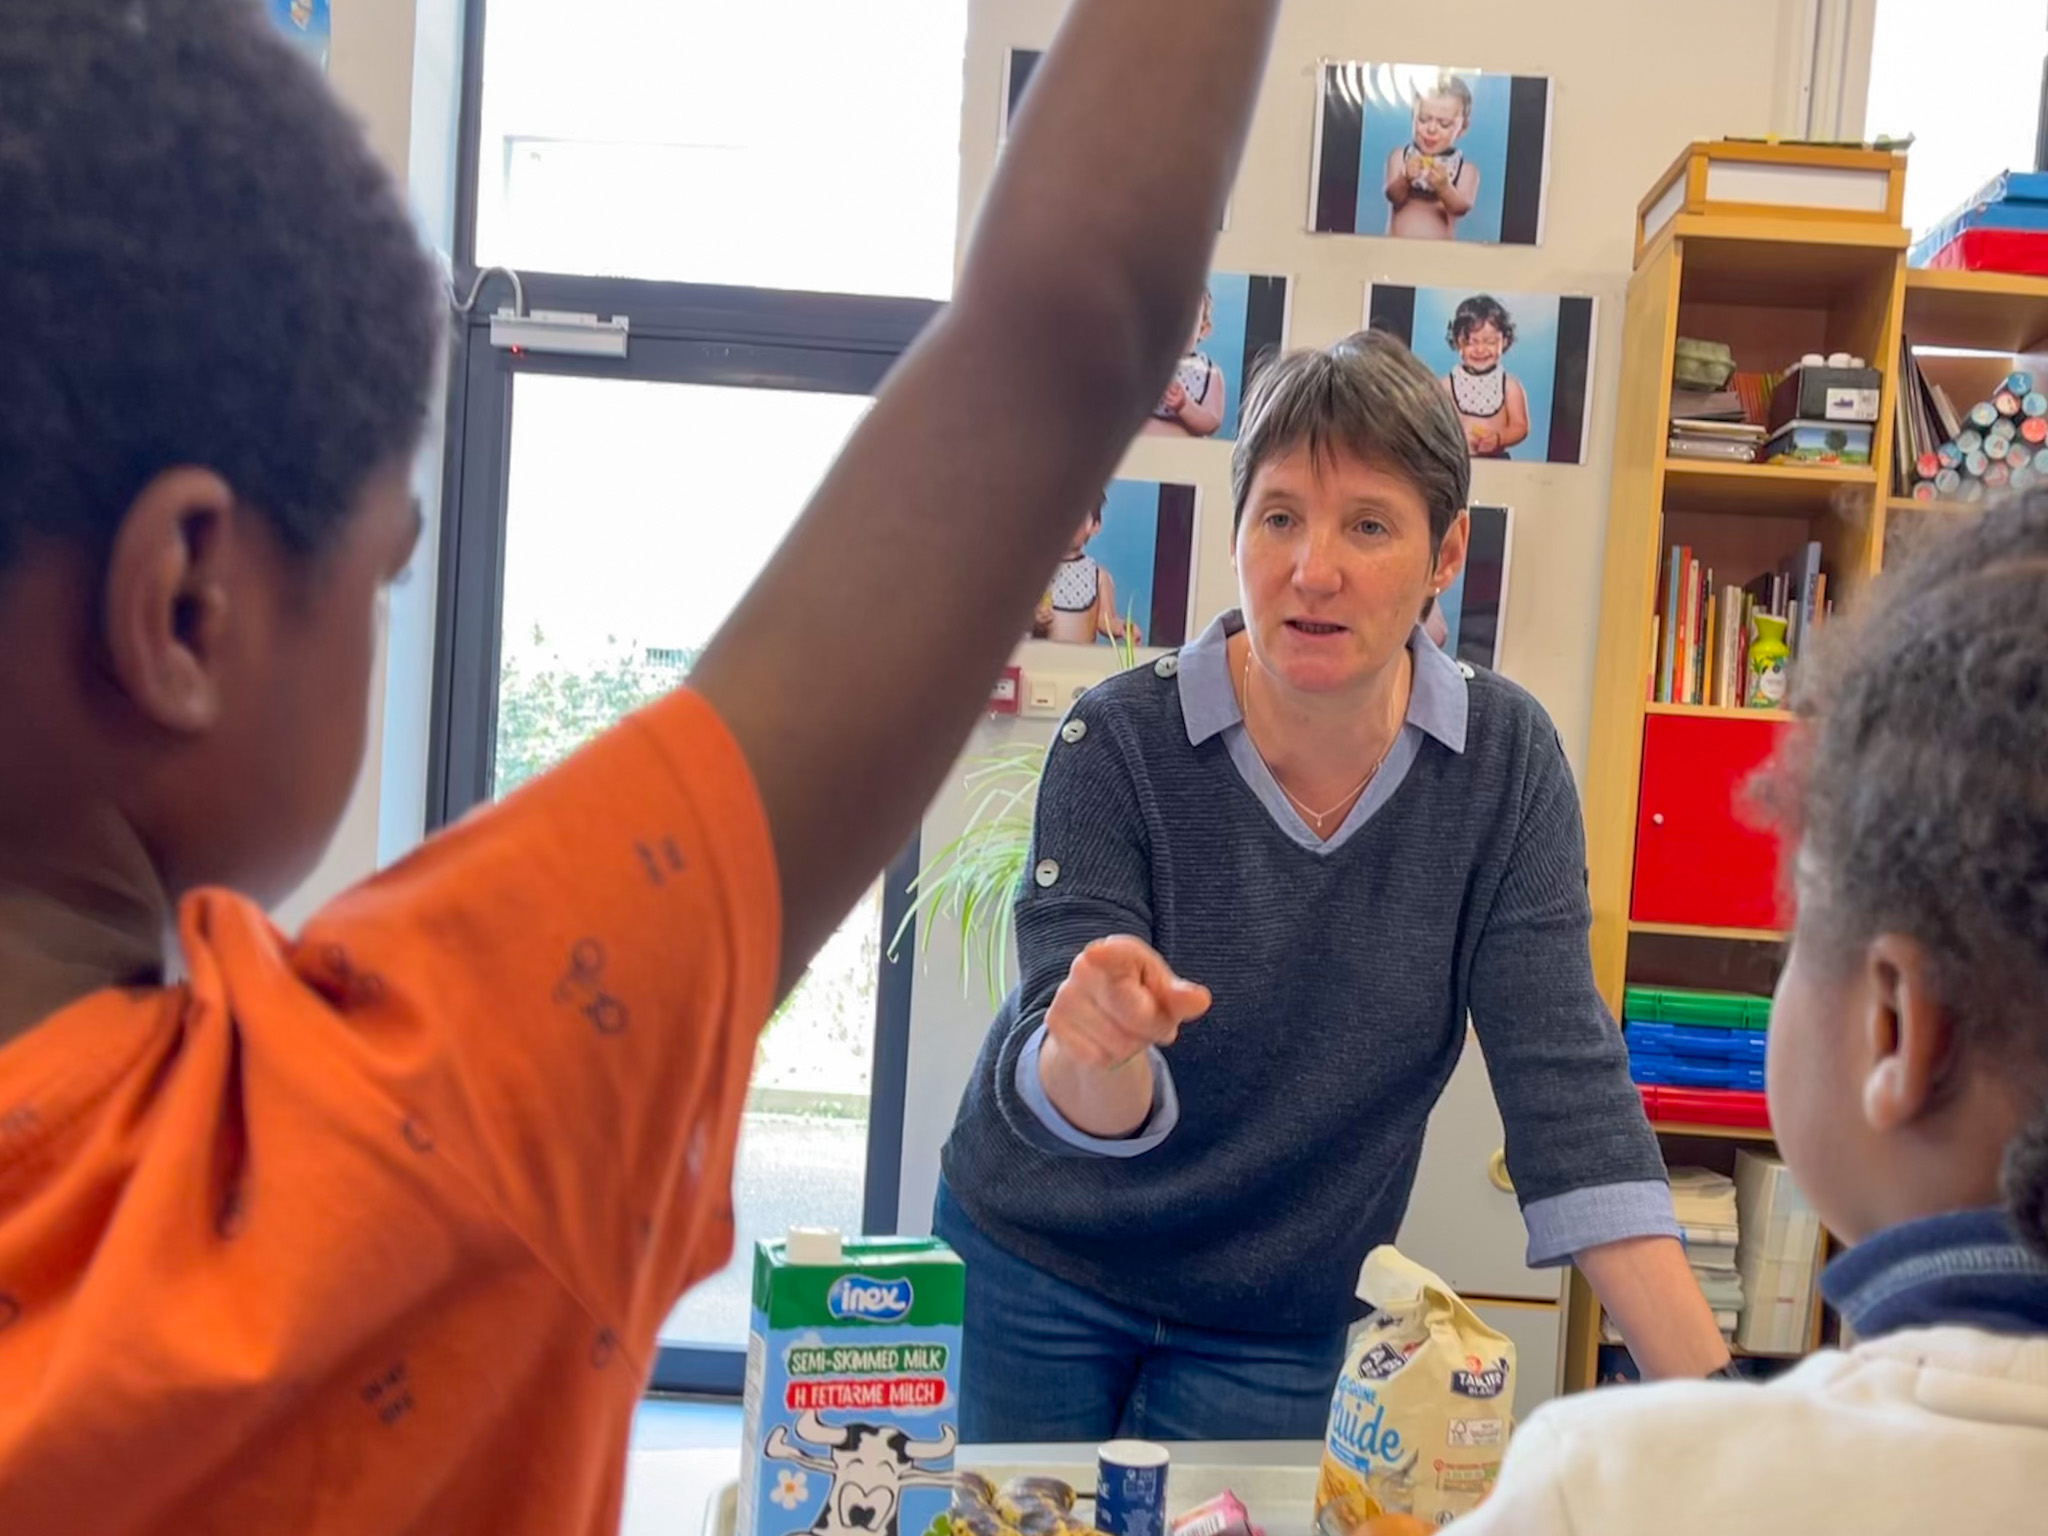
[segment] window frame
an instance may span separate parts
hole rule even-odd
[[[503,275],[486,275],[475,306],[459,317],[448,372],[425,827],[438,830],[490,798],[501,643],[507,494],[515,380],[525,374],[869,395],[944,305],[933,301],[520,271],[526,309],[630,317],[628,353],[623,359],[506,352],[490,345],[490,312],[511,297]],[[915,836],[885,872],[881,920],[885,947],[878,977],[863,1204],[863,1231],[891,1235],[898,1225],[915,935],[909,890],[921,857]],[[479,276],[475,261],[486,0],[466,0],[455,177],[454,292],[467,295]],[[743,1389],[743,1349],[661,1346],[649,1388],[652,1392],[731,1397]]]

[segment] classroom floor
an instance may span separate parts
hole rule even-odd
[[[622,1536],[705,1536],[705,1518],[712,1496],[737,1475],[742,1413],[736,1401],[647,1400],[636,1413],[630,1449]]]

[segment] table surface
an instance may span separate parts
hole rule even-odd
[[[1272,1536],[1305,1536],[1310,1529],[1315,1475],[1322,1451],[1322,1442],[1206,1442],[1173,1444],[1169,1484],[1173,1508],[1185,1509],[1229,1487],[1251,1507],[1254,1519]],[[739,1470],[737,1446],[634,1451],[629,1458],[625,1517],[621,1536],[728,1536],[731,1526],[731,1497]],[[1031,1445],[1023,1446],[963,1446],[955,1454],[955,1466],[984,1473],[999,1482],[1023,1470],[1061,1476],[1076,1486],[1093,1482],[1096,1448],[1092,1445]]]

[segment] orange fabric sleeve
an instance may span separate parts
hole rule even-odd
[[[736,1140],[759,1031],[774,1005],[782,924],[770,830],[742,752],[708,704],[684,690],[642,712],[501,803],[480,810],[377,878],[341,897],[305,928],[293,969],[351,1016],[351,1048],[408,1117],[407,1136],[427,1137],[599,1321],[620,1329],[625,1347],[643,1353],[680,1293],[729,1258],[733,1228],[730,1196]]]

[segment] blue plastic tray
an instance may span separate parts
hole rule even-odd
[[[1655,1086],[1762,1090],[1765,1086],[1765,1072],[1762,1064],[1719,1063],[1656,1053],[1632,1052],[1631,1071],[1635,1083]]]
[[[1766,1059],[1767,1034],[1741,1029],[1650,1023],[1630,1023],[1625,1026],[1625,1038],[1631,1050],[1735,1064],[1760,1064]]]

